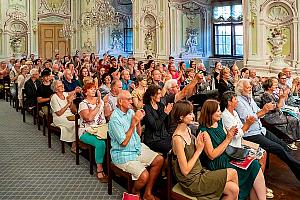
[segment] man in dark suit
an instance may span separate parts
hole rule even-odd
[[[37,103],[37,94],[36,96],[37,88],[41,85],[41,81],[37,78],[39,78],[39,73],[38,69],[35,69],[35,68],[30,71],[31,78],[25,82],[24,89],[25,94],[26,96],[26,100],[25,104],[27,108],[30,108],[36,105]]]

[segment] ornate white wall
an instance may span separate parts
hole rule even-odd
[[[124,54],[123,49],[119,50],[116,45],[120,45],[118,39],[122,40],[124,26],[130,22],[133,29],[133,53],[136,58],[140,59],[144,59],[148,54],[159,60],[166,60],[169,55],[182,59],[199,58],[207,58],[212,55],[211,20],[211,7],[210,0],[195,0],[196,3],[191,6],[199,10],[192,15],[189,12],[190,1],[166,0],[110,0],[121,16],[119,25],[101,29],[91,26],[84,18],[85,14],[93,9],[96,0],[34,0],[30,1],[20,0],[0,0],[0,58],[10,58],[14,53],[17,57],[23,54],[28,54],[33,53],[38,56],[38,46],[39,24],[67,24],[70,30],[70,54],[74,55],[76,51],[89,53],[94,52],[100,55],[108,51],[114,55]],[[12,46],[12,39],[15,39]]]
[[[291,66],[294,72],[299,71],[300,55],[299,51],[300,43],[300,13],[299,15],[300,2],[296,0],[244,0],[244,17],[245,15],[244,28],[245,32],[244,39],[244,59],[245,65],[251,68],[255,68],[266,74],[277,73],[284,67]]]

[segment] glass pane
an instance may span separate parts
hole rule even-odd
[[[233,5],[232,8],[231,16],[236,19],[243,14],[243,12],[242,5]]]
[[[243,33],[243,26],[241,25],[236,25],[235,28],[235,35],[241,35],[242,37]]]
[[[236,36],[235,39],[236,44],[239,45],[243,45],[243,37],[241,36]]]
[[[231,13],[231,11],[230,6],[217,6],[219,7],[215,7],[213,12],[214,19],[219,19],[217,18],[223,17],[224,19],[228,19],[230,17]]]
[[[243,55],[243,46],[241,45],[237,45],[236,48],[236,55]]]

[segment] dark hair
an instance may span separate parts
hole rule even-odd
[[[101,78],[102,83],[105,84],[105,79],[108,75],[109,76],[111,75],[108,73],[104,73]],[[111,79],[112,79],[112,78],[111,77]]]
[[[205,101],[203,105],[200,113],[201,113],[198,121],[201,126],[211,127],[213,123],[212,121],[212,117],[214,113],[218,110],[219,102],[215,100],[211,99],[209,99]]]
[[[263,82],[262,86],[265,91],[272,87],[273,83],[273,79],[275,78],[269,78],[264,82]]]
[[[216,68],[218,63],[222,63],[220,61],[216,61],[218,62],[215,62],[215,67],[213,68]]]
[[[237,96],[235,92],[231,91],[228,91],[224,92],[221,98],[220,107],[221,111],[223,112],[225,109],[226,108],[228,107],[228,101],[231,101],[232,99],[232,98]]]
[[[192,64],[197,62],[193,61],[195,60],[190,60],[189,66],[191,67],[189,68],[192,68]]]
[[[169,56],[169,60],[171,59],[175,59],[174,58],[173,56]]]
[[[144,62],[143,61],[139,61],[137,66],[138,70],[141,70],[141,66]]]
[[[147,55],[147,59],[152,59],[153,58],[152,55]]]
[[[283,72],[279,72],[278,76],[279,80],[282,76],[286,76],[287,75]]]
[[[84,78],[82,74],[83,69],[87,69],[88,73],[88,76],[90,76],[90,73],[87,67],[85,66],[81,67],[81,68],[79,72],[79,79],[83,84],[83,80]]]
[[[174,104],[174,105],[170,114],[171,119],[172,123],[178,125],[181,121],[182,120],[181,117],[185,117],[186,116],[192,112],[193,112],[193,106],[191,102],[186,100],[181,100]]]
[[[151,64],[155,61],[153,60],[149,60],[146,66],[145,67],[146,70],[150,68]]]
[[[185,62],[183,61],[182,60],[179,64],[180,70],[181,68]]]
[[[73,64],[75,68],[75,66],[74,63],[70,62],[68,62],[66,66],[67,69],[70,69],[70,65]]]
[[[153,84],[151,85],[150,85],[144,94],[143,99],[143,103],[146,104],[150,104],[151,100],[151,97],[155,96],[161,88],[158,86],[154,84]]]
[[[245,67],[243,69],[242,67],[241,74],[246,72],[248,70],[249,72],[249,69]]]

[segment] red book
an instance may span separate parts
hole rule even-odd
[[[255,161],[255,158],[250,156],[248,156],[244,159],[246,160],[239,161],[235,160],[230,161],[231,164],[237,167],[242,169],[247,170],[250,165],[253,161],[254,159]]]

